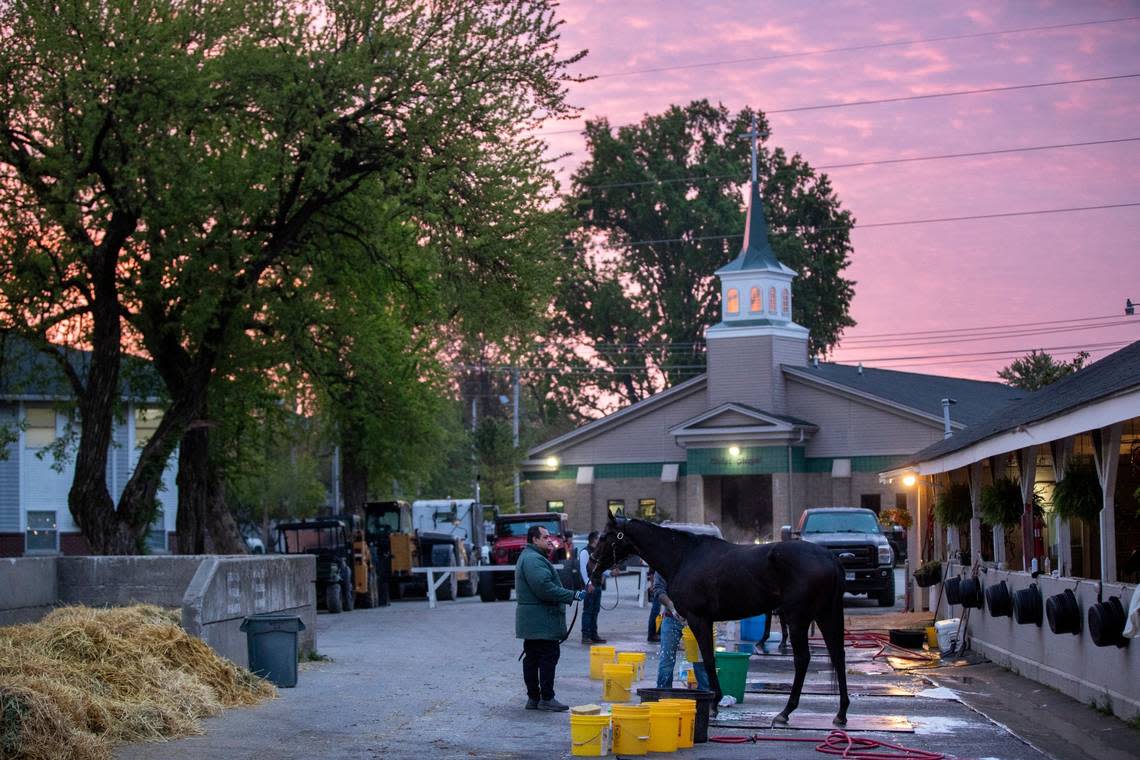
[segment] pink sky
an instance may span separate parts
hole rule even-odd
[[[604,77],[571,87],[571,99],[589,117],[605,116],[616,126],[703,97],[736,111],[747,105],[767,111],[801,106],[1140,73],[1140,19],[1043,31],[634,74],[638,70],[854,46],[1140,16],[1137,2],[941,3],[837,1],[719,2],[566,0],[560,5],[565,50],[589,48],[577,71]],[[835,355],[838,361],[988,379],[1023,348],[1127,343],[1140,339],[1140,316],[1124,320],[1124,299],[1140,302],[1140,206],[1072,213],[855,230],[849,278],[858,281],[851,314],[857,322]],[[1140,137],[1140,78],[1017,91],[770,115],[771,143],[800,154],[814,165]],[[839,198],[860,224],[1140,202],[1140,141],[970,158],[828,170]],[[891,346],[876,338],[859,343],[854,337],[983,326],[1049,322],[1113,316],[1092,329],[936,344],[918,336]],[[572,152],[563,167],[562,177],[586,156],[578,133],[550,135],[551,150]],[[883,358],[1007,351],[982,361],[954,358],[884,362]],[[1094,360],[1116,349],[1091,349]],[[1068,359],[1076,350],[1056,350],[1053,355]],[[548,128],[551,132],[579,126],[574,122]]]

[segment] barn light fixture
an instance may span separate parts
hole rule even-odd
[[[552,469],[558,469],[560,462],[557,456],[548,456],[544,462],[546,466]]]
[[[902,481],[903,485],[908,488],[914,486],[916,482],[916,475],[909,473],[903,476]]]
[[[741,451],[739,446],[734,445],[729,447],[728,452],[732,457],[738,457]]]

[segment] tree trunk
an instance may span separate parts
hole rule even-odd
[[[242,554],[248,552],[237,525],[225,502],[224,481],[220,471],[210,459],[208,428],[201,426],[187,430],[182,439],[179,451],[178,486],[178,512],[176,524],[179,554]]]
[[[350,441],[342,441],[342,486],[343,510],[346,514],[353,513],[363,514],[363,507],[368,499],[368,468],[355,444]]]

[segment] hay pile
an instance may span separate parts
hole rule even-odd
[[[175,616],[157,607],[144,605],[125,608],[99,609],[72,606],[53,611],[39,623],[0,628],[0,757],[33,760],[66,757],[82,760],[109,758],[114,743],[165,739],[201,733],[200,718],[217,714],[225,707],[254,704],[276,695],[274,687],[216,654],[206,644],[182,631]]]

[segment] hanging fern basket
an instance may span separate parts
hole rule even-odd
[[[952,526],[962,526],[968,524],[972,516],[972,509],[969,485],[957,483],[939,493],[934,506],[934,514],[937,521],[943,525]]]
[[[1087,522],[1096,521],[1103,506],[1103,494],[1098,478],[1090,466],[1070,463],[1066,468],[1064,478],[1055,485],[1052,503],[1056,514],[1065,520],[1080,519]]]
[[[1024,508],[1022,502],[1020,485],[1017,481],[1003,477],[982,489],[980,501],[981,515],[984,522],[991,526],[1007,528],[1019,524]]]

